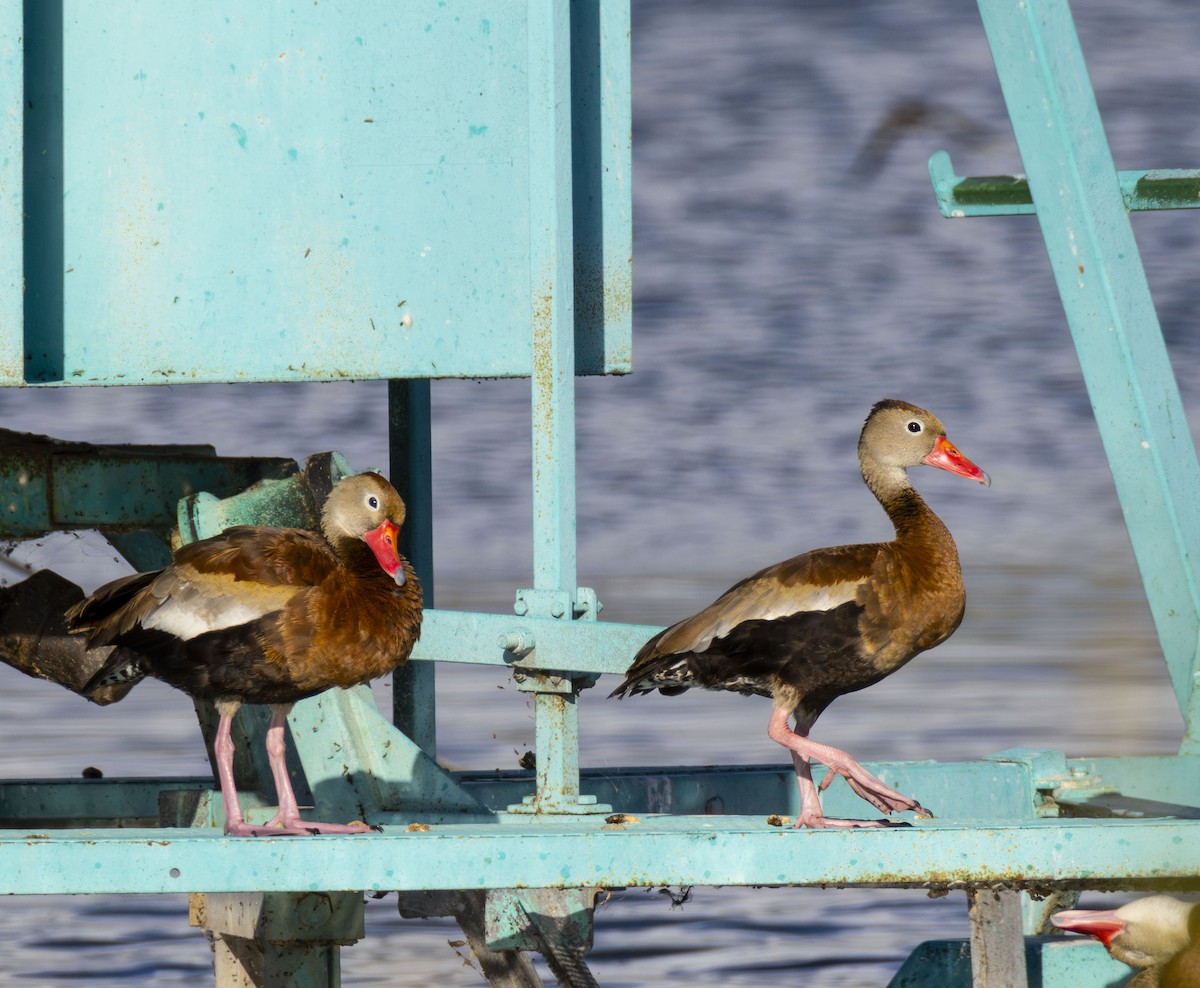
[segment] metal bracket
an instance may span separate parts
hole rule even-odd
[[[1069,795],[1074,800],[1117,792],[1117,787],[1106,783],[1085,764],[1068,762],[1064,753],[1056,750],[1024,749],[1010,749],[986,756],[986,760],[1022,764],[1029,768],[1033,791],[1033,806],[1035,814],[1040,817],[1056,817],[1061,815],[1058,800]]]
[[[520,803],[509,805],[508,812],[516,814],[549,813],[569,815],[611,813],[612,807],[579,792],[578,697],[581,691],[594,685],[598,674],[548,670],[535,672],[516,669],[513,674],[518,690],[534,694],[536,730],[536,790]],[[594,591],[589,588],[577,588],[574,594],[559,590],[522,589],[517,591],[514,609],[518,616],[524,617],[595,621],[602,607]],[[519,659],[529,655],[537,646],[532,632],[520,627],[501,635],[498,644]]]
[[[584,955],[592,947],[594,906],[599,889],[496,889],[486,893],[485,928],[488,948],[494,951],[513,950],[535,950],[543,954],[558,984],[572,988],[588,988],[597,984],[586,965]]]
[[[213,943],[216,984],[243,988],[271,988],[284,985],[303,985],[312,988],[333,988],[340,983],[340,946],[352,944],[364,936],[363,897],[358,893],[315,892],[260,892],[227,894],[192,894],[189,907],[191,925],[205,928]]]

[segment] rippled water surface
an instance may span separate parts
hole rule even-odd
[[[916,482],[956,534],[970,587],[967,618],[955,638],[873,689],[839,701],[818,725],[818,736],[866,759],[968,759],[1016,745],[1095,755],[1176,751],[1182,731],[1035,220],[1027,218],[947,222],[938,216],[925,169],[931,151],[948,148],[961,175],[1021,170],[973,3],[634,1],[635,375],[579,382],[580,582],[597,588],[610,619],[662,624],[691,612],[751,569],[816,545],[886,536],[887,522],[857,478],[853,442],[870,403],[894,395],[934,408],[961,449],[994,476],[991,490],[923,470]],[[679,908],[654,889],[618,893],[598,911],[593,967],[605,986],[662,984],[882,986],[918,941],[966,934],[962,897],[931,900],[919,892],[699,889]],[[213,442],[221,453],[296,455],[338,447],[360,468],[387,464],[385,386],[377,384],[0,392],[3,425],[70,438],[116,442]],[[434,385],[437,604],[504,612],[530,576],[528,390],[524,382],[438,382]],[[11,984],[193,985],[208,981],[209,951],[179,896],[0,899],[0,969]],[[1182,0],[1077,3],[1080,31],[1119,168],[1200,167],[1199,20]],[[63,777],[95,764],[107,774],[201,774],[208,769],[186,697],[148,682],[117,707],[104,710],[3,669],[1,770],[8,777]],[[584,763],[593,766],[781,762],[765,737],[768,702],[716,694],[606,702],[604,685],[583,698]],[[439,669],[439,752],[454,767],[511,767],[534,740],[528,701],[488,669]],[[347,985],[479,985],[479,976],[455,953],[451,923],[400,920],[393,897],[367,903],[369,937],[342,955]],[[1193,415],[1200,360],[1195,215],[1139,213],[1134,222],[1185,401]],[[95,583],[117,569],[103,549],[71,537],[31,553],[31,561]]]

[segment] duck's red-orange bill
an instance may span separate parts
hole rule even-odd
[[[938,436],[934,448],[921,462],[976,481],[989,487],[991,482],[988,474],[962,455],[952,443],[944,436]]]

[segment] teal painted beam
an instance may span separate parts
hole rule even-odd
[[[963,883],[1005,883],[1017,887],[1152,887],[1169,881],[1194,882],[1200,873],[1200,822],[1147,821],[924,822],[909,828],[844,831],[800,831],[771,827],[760,817],[647,817],[627,826],[547,818],[522,826],[435,825],[428,830],[342,837],[267,837],[248,840],[178,829],[0,832],[0,894],[239,892],[252,883],[258,891],[337,891],[503,887],[556,888],[679,885],[956,887]]]
[[[576,538],[576,463],[575,410],[576,340],[575,143],[572,84],[576,74],[572,56],[584,51],[582,42],[573,49],[572,3],[568,0],[529,3],[528,36],[529,49],[530,253],[532,375],[531,380],[533,590],[522,591],[520,608],[534,617],[571,622],[575,616],[577,577]],[[537,764],[534,793],[510,808],[523,813],[577,812],[580,806],[578,686],[571,679],[552,674],[517,678],[520,687],[533,692]]]
[[[575,459],[574,387],[575,369],[574,324],[574,248],[570,34],[572,6],[568,0],[529,4],[528,41],[529,45],[530,271],[532,324],[533,538],[534,588],[539,591],[563,591],[573,594],[576,586]]]
[[[0,129],[0,384],[19,382],[24,378],[24,222],[25,200],[24,177],[24,140],[25,67],[23,39],[24,4],[8,3],[0,5],[0,117],[5,123]]]
[[[1025,175],[1005,175],[966,177],[956,175],[948,152],[938,150],[929,159],[929,170],[941,214],[947,218],[957,218],[1004,215],[1032,215],[1036,211]],[[1200,208],[1200,171],[1177,169],[1118,171],[1118,182],[1126,208],[1133,211],[1145,211]]]
[[[624,812],[722,816],[794,814],[799,800],[790,764],[761,766],[584,768],[580,775],[588,791]],[[435,778],[436,766],[406,763],[420,759],[411,746],[399,746],[374,723],[359,726],[365,704],[354,700],[354,710],[342,717],[346,725],[354,724],[372,750],[371,761],[344,765],[352,773],[369,772],[374,808],[385,805],[428,819],[440,814],[502,810],[529,792],[533,775],[529,770],[451,772]],[[213,778],[181,778],[89,780],[25,780],[0,783],[0,820],[8,827],[36,824],[59,828],[124,819],[155,819],[160,791],[213,791]],[[1014,762],[873,763],[870,770],[899,789],[919,791],[923,803],[954,819],[1028,819],[1033,816],[1034,786],[1028,767]],[[311,753],[312,764],[337,763],[348,726],[327,729],[323,723],[321,747]],[[861,803],[845,787],[835,786],[824,796],[832,810],[848,817],[862,812]],[[360,810],[356,792],[340,803],[338,791],[317,786],[318,797],[327,801],[331,810],[353,813]],[[433,791],[426,804],[405,798],[422,775],[427,774],[426,788]],[[441,779],[453,780],[469,800],[450,801]],[[1175,760],[1177,775],[1195,770],[1195,762]],[[251,806],[269,817],[270,813],[260,799]],[[322,777],[331,785],[338,779],[331,773]],[[367,719],[387,723],[376,713]],[[1159,773],[1148,769],[1145,774],[1154,779]]]
[[[631,101],[626,94],[631,93],[630,0],[601,0],[597,3],[572,3],[571,62],[575,260],[575,341],[577,366],[594,367],[603,359],[606,373],[628,373],[632,368],[632,260]]]
[[[560,620],[547,617],[518,616],[444,610],[432,610],[425,613],[421,637],[411,656],[412,660],[470,663],[501,666],[529,671],[554,671],[623,674],[640,646],[662,628],[655,626],[581,620]],[[519,640],[533,645],[533,650],[519,658],[500,643]]]
[[[1178,702],[1188,721],[1190,739],[1200,728],[1200,713],[1192,702],[1200,626],[1200,599],[1194,566],[1200,546],[1200,468],[1101,120],[1066,0],[980,0],[980,8],[1055,278],[1074,340]]]
[[[388,475],[406,503],[407,514],[400,536],[400,549],[412,564],[421,583],[425,610],[434,608],[431,401],[429,381],[393,380],[388,386],[390,464]],[[436,757],[436,665],[409,663],[392,673],[392,722],[415,742],[431,757]]]
[[[398,730],[379,711],[370,688],[364,685],[347,690],[335,689],[297,703],[288,717],[291,732],[306,778],[315,800],[318,816],[325,819],[372,820],[383,809],[413,812],[486,812],[476,799],[463,791],[450,774],[408,736]]]

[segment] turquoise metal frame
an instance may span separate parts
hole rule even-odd
[[[1200,557],[1200,469],[1130,221],[1129,208],[1172,208],[1174,200],[1146,190],[1156,173],[1117,174],[1066,2],[1039,1],[1018,5],[981,2],[983,18],[1059,293],[1074,341],[1174,687],[1187,724],[1186,749],[1195,748],[1200,722],[1196,686],[1200,617],[1195,560]],[[931,162],[931,173],[943,203],[955,200],[964,183],[948,183],[949,160],[941,154]],[[1200,172],[1175,172],[1166,180],[1175,193],[1197,189]],[[1125,191],[1131,186],[1137,198],[1131,207]]]
[[[371,118],[352,128],[321,114],[295,140],[269,120],[257,130],[223,121],[220,149],[189,134],[175,140],[224,167],[264,145],[289,170],[288,146],[311,153],[324,126],[341,135],[344,152],[375,162],[352,173],[319,154],[302,186],[324,192],[354,177],[358,205],[280,242],[253,242],[294,288],[305,269],[301,242],[348,265],[375,244],[362,216],[429,229],[432,206],[408,203],[398,216],[379,160],[445,140],[453,153],[432,172],[402,171],[437,203],[460,190],[455,165],[519,204],[517,245],[493,258],[478,253],[499,235],[438,242],[437,257],[458,252],[456,261],[426,274],[425,257],[399,258],[395,271],[368,264],[319,303],[298,288],[278,344],[231,369],[183,359],[156,377],[152,347],[119,379],[129,329],[193,331],[243,319],[262,294],[261,269],[217,293],[180,299],[180,318],[105,309],[115,344],[81,332],[77,310],[82,285],[106,295],[120,272],[87,266],[97,247],[81,236],[74,203],[59,217],[62,240],[12,253],[23,205],[52,218],[56,187],[20,161],[32,145],[54,149],[54,125],[5,96],[18,127],[0,133],[0,383],[80,384],[119,381],[392,376],[390,389],[394,474],[410,504],[409,553],[431,588],[429,376],[529,374],[532,399],[534,573],[509,616],[431,610],[407,671],[398,677],[390,719],[363,688],[298,703],[291,717],[297,755],[319,813],[382,823],[381,835],[227,840],[214,826],[222,811],[209,779],[0,783],[0,892],[197,892],[213,895],[201,911],[214,928],[241,937],[243,926],[211,917],[236,906],[251,874],[258,894],[482,888],[507,924],[495,945],[523,942],[510,928],[521,888],[574,890],[635,885],[882,885],[1045,894],[1078,888],[1200,887],[1200,766],[1197,673],[1200,609],[1194,566],[1200,529],[1200,472],[1130,226],[1128,209],[1194,206],[1199,174],[1115,171],[1066,0],[979,0],[1027,177],[959,179],[943,154],[930,168],[942,212],[952,217],[1037,212],[1188,732],[1179,755],[1152,759],[1065,759],[1059,752],[1015,751],[968,763],[883,763],[872,770],[900,789],[918,791],[945,815],[896,830],[807,832],[772,826],[768,814],[795,814],[798,800],[790,768],[580,771],[577,716],[581,693],[601,674],[620,673],[654,627],[599,622],[596,593],[577,585],[575,550],[574,387],[576,373],[629,369],[628,5],[547,0],[490,23],[480,15],[458,39],[522,52],[521,110],[488,103],[491,150],[471,157],[477,133],[445,133],[444,118],[462,118],[454,96],[438,97],[412,136],[387,128],[355,34],[337,58]],[[536,700],[537,770],[517,773],[451,773],[438,766],[432,716],[433,665],[449,661],[504,666]],[[55,110],[55,72],[76,69],[66,54],[51,71],[29,67],[38,46],[88,26],[54,22],[54,4],[0,9],[0,88],[7,95],[29,86],[47,97],[36,114],[78,114],[71,96]],[[295,476],[225,499],[197,497],[182,503],[178,528],[189,538],[295,508]],[[1039,950],[1043,986],[1086,985],[1112,974],[1091,948],[1073,947],[1074,963]],[[173,267],[153,254],[175,232],[153,206],[137,230],[138,271]],[[346,315],[318,329],[365,340],[370,366],[298,328],[314,308]],[[308,64],[293,83],[335,116],[344,109]],[[461,30],[448,16],[420,3],[405,11],[438,36]],[[395,284],[411,284],[386,322],[346,295],[393,299]],[[119,49],[120,92],[133,99],[141,58]],[[934,960],[906,968],[904,985],[941,984]],[[379,37],[393,37],[381,4],[362,4]],[[852,797],[837,786],[828,793],[830,813],[853,813]],[[285,173],[257,159],[253,179],[261,190]],[[64,184],[77,174],[73,142],[60,142]],[[265,796],[247,793],[248,818],[269,816]],[[327,943],[354,938],[351,907]],[[230,86],[235,105],[250,108],[244,78]],[[477,298],[461,291],[495,261]],[[270,70],[243,46],[236,51],[266,77]],[[34,287],[23,303],[16,289],[23,271]],[[151,106],[150,121],[167,130],[166,110]],[[62,312],[61,327],[32,309]],[[446,318],[422,337],[430,312]],[[247,14],[248,38],[263,25]]]

